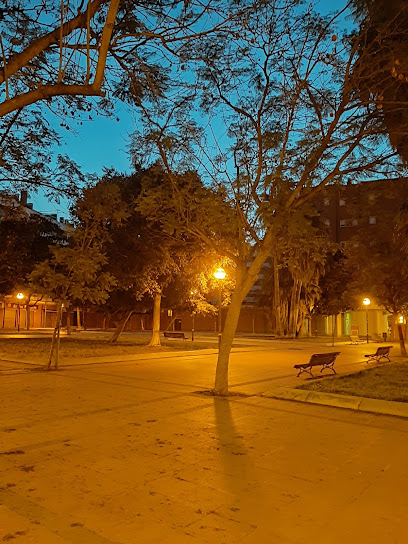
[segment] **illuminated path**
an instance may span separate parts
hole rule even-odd
[[[405,498],[407,485],[406,453],[408,449],[408,420],[258,397],[259,393],[275,385],[290,386],[297,383],[293,363],[306,361],[317,346],[275,343],[269,347],[260,342],[256,347],[244,346],[231,356],[231,390],[253,396],[215,398],[198,393],[212,387],[216,357],[214,353],[179,354],[175,357],[141,357],[134,361],[70,366],[60,372],[3,373],[0,377],[0,540],[24,544],[107,544],[294,543],[403,543],[408,541]],[[336,364],[341,372],[363,367],[362,356],[368,349],[364,346],[335,346],[343,353]],[[333,350],[322,345],[318,351]]]

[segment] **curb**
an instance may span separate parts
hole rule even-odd
[[[294,401],[348,409],[365,412],[408,418],[408,403],[395,401],[391,401],[369,398],[335,394],[329,393],[321,393],[297,389],[282,388],[274,390],[267,391],[259,395],[262,397]]]

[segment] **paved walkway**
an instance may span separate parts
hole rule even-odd
[[[291,543],[406,543],[408,536],[405,501],[407,477],[408,420],[259,397],[272,386],[290,387],[297,382],[292,364],[307,360],[314,348],[283,344],[238,350],[231,355],[231,390],[251,395],[221,399],[199,393],[212,387],[216,357],[212,352],[179,354],[175,357],[142,357],[120,362],[89,361],[67,367],[62,372],[6,372],[0,375],[0,540],[26,544],[110,544]],[[337,365],[345,372],[366,364],[362,359],[366,347],[344,346]]]

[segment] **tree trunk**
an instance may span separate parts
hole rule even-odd
[[[59,350],[59,345],[60,329],[62,310],[62,303],[58,302],[57,307],[56,320],[50,349],[49,360],[47,365],[46,370],[50,370],[52,364],[53,358],[55,362],[55,369],[57,370],[58,366]]]
[[[239,318],[242,304],[246,296],[258,278],[258,274],[263,265],[271,253],[273,245],[273,235],[272,231],[268,231],[265,236],[263,241],[263,245],[252,261],[251,265],[247,269],[247,262],[237,266],[236,271],[236,286],[232,295],[230,305],[228,309],[219,348],[214,388],[212,392],[216,395],[228,396],[228,375],[229,357]]]
[[[258,277],[258,273],[268,257],[272,249],[271,245],[272,239],[271,231],[265,237],[264,242],[264,246],[257,254],[249,268],[246,263],[236,268],[236,284],[227,313],[225,321],[224,328],[220,341],[214,388],[213,394],[224,396],[228,395],[228,374],[229,358],[239,319],[241,307],[244,300],[251,288],[255,283]]]
[[[273,286],[274,291],[273,296],[274,311],[275,321],[275,333],[277,337],[282,337],[282,322],[281,311],[280,288],[279,277],[278,260],[276,256],[273,259]]]
[[[140,317],[140,321],[141,331],[145,331],[144,321],[144,317],[142,314]]]
[[[81,314],[80,309],[78,306],[76,309],[76,310],[77,330],[81,329]]]
[[[305,331],[306,313],[306,308],[304,304],[299,302],[299,309],[298,322],[297,331],[298,329],[297,337],[302,339],[305,335]]]
[[[66,323],[67,329],[67,334],[68,336],[72,334],[71,319],[71,314],[69,309],[67,309],[67,319]]]
[[[296,284],[297,282],[295,297],[295,301],[294,322],[294,336],[297,337],[298,327],[299,323],[300,307],[300,301],[302,286],[302,281],[298,280],[297,280]]]
[[[401,356],[406,357],[407,357],[407,353],[405,345],[404,335],[403,334],[402,325],[399,323],[397,324],[398,332],[400,347],[400,352]]]
[[[334,347],[335,343],[335,338],[336,326],[337,314],[333,314],[332,317],[332,347]]]
[[[152,347],[159,346],[161,345],[160,338],[160,320],[161,298],[161,293],[157,293],[154,297],[153,316],[153,325],[151,341],[148,345]]]
[[[29,330],[30,330],[31,324],[31,319],[30,306],[29,301],[30,303],[30,299],[28,298],[26,306],[26,329]]]
[[[109,340],[107,341],[110,343],[115,343],[124,329],[127,323],[133,312],[134,311],[129,311],[119,322],[113,334]]]
[[[290,305],[288,331],[290,337],[295,337],[296,333],[297,318],[298,312],[298,299],[297,301],[298,294],[299,280],[294,280],[291,292],[291,296]]]
[[[240,314],[242,303],[247,293],[241,288],[236,287],[232,296],[230,305],[229,305],[220,344],[215,379],[214,394],[224,396],[228,395],[228,374],[229,358]]]

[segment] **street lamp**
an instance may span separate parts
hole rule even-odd
[[[219,268],[214,272],[214,276],[218,281],[218,324],[217,328],[219,335],[221,334],[222,322],[221,317],[222,319],[221,310],[222,312],[221,299],[221,292],[222,280],[224,280],[226,276],[226,272],[223,268]]]
[[[24,299],[24,294],[20,292],[18,294],[17,292],[16,298],[18,299],[18,303],[17,320],[17,330],[19,333],[20,329],[20,301]]]
[[[366,335],[367,343],[369,343],[368,328],[368,306],[370,305],[371,301],[369,298],[364,298],[363,301],[364,306],[365,304],[366,312]]]

